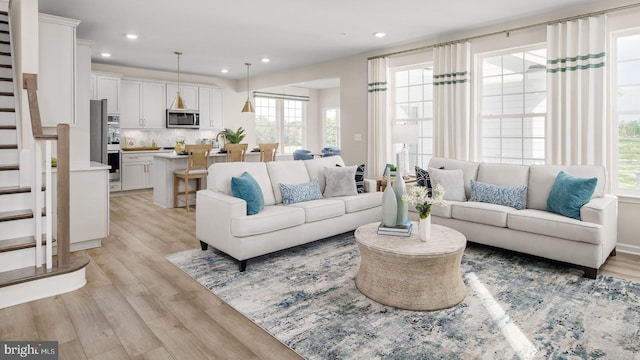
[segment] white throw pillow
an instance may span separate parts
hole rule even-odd
[[[433,188],[438,184],[441,184],[445,191],[444,198],[445,200],[460,201],[466,201],[466,198],[464,184],[463,171],[459,169],[453,170],[446,170],[433,168],[429,168],[428,170]]]
[[[344,196],[357,195],[357,189],[355,179],[355,174],[358,166],[337,167],[325,167],[324,174],[325,174],[326,186],[323,194],[325,198],[329,197]]]

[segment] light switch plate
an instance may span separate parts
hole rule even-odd
[[[361,141],[362,139],[362,138],[361,134],[354,134],[354,141]]]

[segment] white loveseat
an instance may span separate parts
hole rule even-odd
[[[506,206],[480,202],[463,201],[449,201],[446,207],[432,206],[433,223],[447,226],[462,232],[470,241],[578,265],[583,267],[585,277],[596,278],[598,269],[610,255],[615,255],[615,248],[617,240],[617,197],[605,193],[606,171],[600,166],[515,165],[471,162],[440,158],[432,158],[428,168],[451,170],[462,169],[465,191],[467,200],[471,198],[471,180],[502,186],[527,185],[525,209],[519,210]],[[548,197],[557,175],[561,170],[576,177],[597,177],[597,184],[592,199],[580,209],[581,221],[546,211]],[[409,217],[417,220],[417,213],[412,212]]]
[[[282,196],[279,184],[301,184],[318,178],[321,192],[325,187],[324,167],[334,167],[338,164],[345,167],[343,159],[339,155],[308,160],[278,161],[265,163],[255,162],[216,163],[210,166],[207,181],[207,189],[198,191],[196,202],[196,237],[200,240],[203,251],[207,249],[209,245],[229,255],[239,261],[240,272],[245,270],[247,259],[350,231],[364,224],[380,220],[382,216],[382,193],[375,191],[375,181],[365,179],[365,189],[373,191],[350,196],[332,197],[286,205],[282,205]],[[246,170],[258,182],[264,198],[264,209],[255,215],[247,215],[247,203],[243,200],[232,196],[231,187],[231,178],[241,176]]]

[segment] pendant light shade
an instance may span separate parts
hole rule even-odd
[[[251,65],[251,63],[244,63],[247,67],[247,99],[242,109],[242,112],[247,112],[251,113],[255,112],[253,104],[252,104],[250,99],[249,80],[249,68]]]
[[[178,84],[176,96],[170,108],[172,110],[186,110],[188,109],[183,99],[180,94],[180,57],[183,53],[179,51],[175,51],[177,52],[173,52],[177,55],[178,61]]]

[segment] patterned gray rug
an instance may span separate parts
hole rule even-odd
[[[640,359],[640,284],[600,275],[596,281],[581,278],[581,271],[565,266],[470,244],[464,254],[462,265],[468,295],[462,303],[450,309],[432,312],[421,312],[401,310],[376,303],[360,293],[353,280],[359,265],[359,254],[352,232],[333,237],[249,261],[246,273],[238,273],[236,261],[216,251],[195,249],[169,255],[167,259],[306,359]]]

